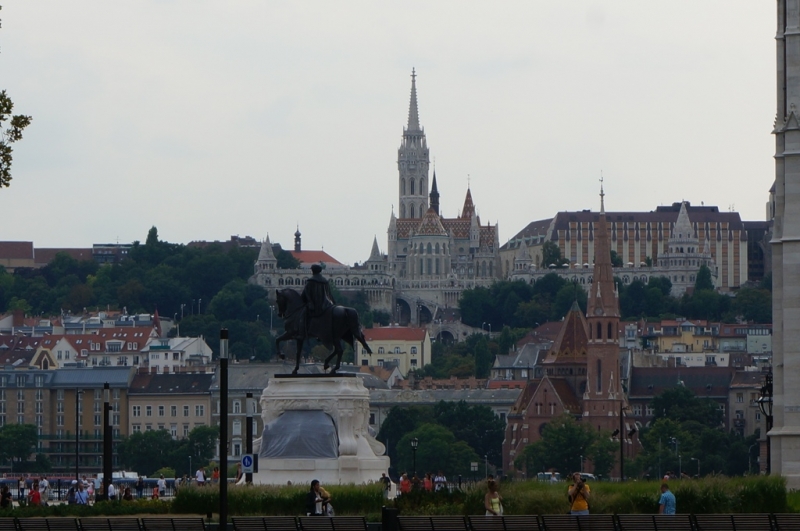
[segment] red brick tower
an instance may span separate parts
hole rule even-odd
[[[595,233],[593,281],[588,297],[587,316],[589,335],[587,354],[587,383],[583,403],[583,420],[596,429],[612,431],[620,428],[620,409],[626,405],[620,382],[620,372],[618,326],[620,318],[619,307],[619,295],[614,282],[610,252],[609,233],[604,208],[604,195],[601,181],[601,207]]]

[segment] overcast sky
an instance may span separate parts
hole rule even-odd
[[[469,180],[482,222],[498,222],[503,243],[532,220],[551,217],[559,210],[598,209],[598,177],[604,172],[607,210],[647,211],[682,199],[739,211],[745,220],[762,220],[774,175],[772,127],[775,113],[775,3],[746,0],[647,2],[640,1],[339,2],[0,0],[0,85],[14,100],[16,112],[33,115],[33,122],[15,148],[12,186],[0,191],[1,240],[32,240],[37,247],[89,247],[94,243],[144,241],[151,225],[167,241],[225,240],[234,234],[269,238],[289,248],[298,223],[306,250],[323,248],[343,263],[366,260],[375,235],[383,252],[392,204],[397,208],[397,150],[407,118],[411,68],[416,67],[420,117],[436,167],[443,214],[453,217],[462,204]]]

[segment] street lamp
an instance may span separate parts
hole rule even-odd
[[[75,475],[77,480],[80,480],[79,471],[79,454],[80,432],[80,400],[84,391],[76,389],[76,394],[75,399],[76,403],[75,408],[75,429],[76,431],[75,440],[76,445],[75,454],[76,459],[75,464]],[[12,460],[12,467],[13,465],[13,458]]]
[[[269,306],[270,310],[270,335],[273,335],[273,313],[275,308],[274,304]]]
[[[770,438],[769,433],[772,429],[773,425],[773,377],[770,371],[765,377],[765,381],[760,391],[760,397],[758,400],[758,406],[765,418],[766,422],[765,436],[766,440],[767,454],[766,473],[770,475],[771,469],[771,457]]]
[[[220,531],[227,531],[227,516],[228,502],[227,491],[228,423],[228,388],[229,332],[227,328],[220,329],[220,351],[219,355],[220,371],[219,385],[221,402],[220,407],[220,480],[219,500],[220,502],[219,511],[219,527]]]
[[[192,472],[192,457],[190,454],[188,457],[189,469],[188,476],[191,477],[193,473]]]
[[[678,478],[681,479],[682,475],[682,463],[681,456],[679,452],[679,447],[680,443],[678,439],[674,437],[672,437],[669,442],[675,445],[675,452],[678,457],[679,461],[679,471]]]
[[[411,445],[413,458],[413,475],[416,476],[416,452],[418,448],[419,442],[418,438],[414,437],[411,441]]]
[[[583,463],[584,459],[583,455],[580,455],[580,467],[579,469],[582,474],[583,472]]]
[[[697,463],[697,476],[699,479],[700,475],[700,465],[701,467],[700,459],[696,458],[690,458],[691,461],[696,461]]]

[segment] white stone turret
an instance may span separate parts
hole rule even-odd
[[[266,238],[262,243],[254,269],[255,269],[254,273],[274,271],[277,267],[277,260],[273,252],[271,243],[268,234]]]

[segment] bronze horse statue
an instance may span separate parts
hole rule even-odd
[[[356,351],[356,341],[361,344],[368,353],[373,354],[364,337],[359,320],[358,314],[355,309],[341,306],[332,307],[331,330],[327,331],[327,337],[316,338],[328,348],[334,347],[332,353],[325,359],[324,370],[328,370],[332,357],[337,356],[335,365],[331,370],[330,374],[335,374],[340,367],[343,351],[341,340],[345,341]],[[276,290],[277,298],[278,316],[283,319],[285,332],[276,338],[276,347],[282,360],[286,358],[280,351],[280,342],[294,339],[296,343],[296,363],[292,374],[298,373],[301,354],[304,341],[310,337],[306,334],[305,311],[305,305],[300,294],[292,288],[286,288],[281,290]]]

